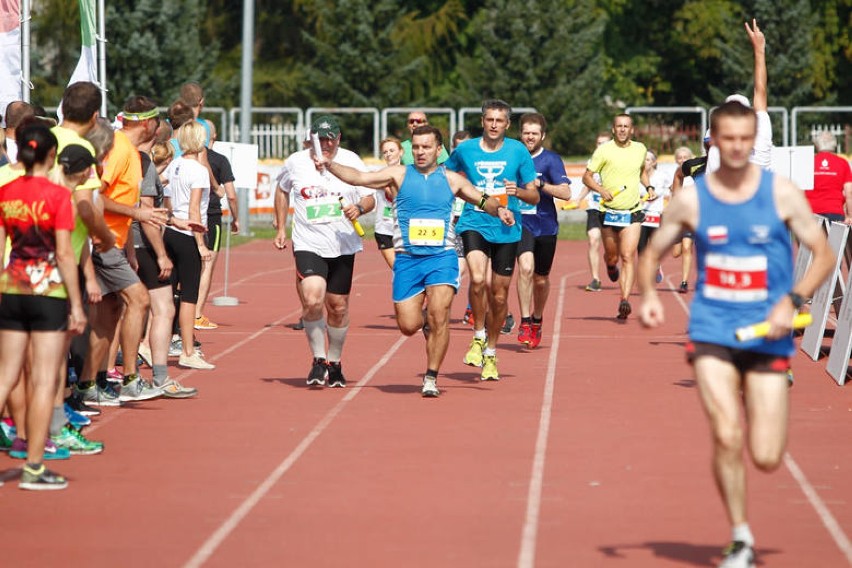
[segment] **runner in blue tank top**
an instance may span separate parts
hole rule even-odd
[[[474,336],[463,363],[481,368],[480,380],[499,380],[496,355],[496,345],[508,311],[507,297],[521,235],[520,224],[507,227],[487,217],[468,204],[464,209],[455,229],[462,238],[470,277],[469,300],[474,318]],[[538,204],[540,196],[535,186],[537,176],[534,164],[526,147],[518,141],[505,137],[510,124],[511,108],[506,102],[499,100],[488,100],[482,106],[483,137],[465,141],[456,148],[446,163],[447,168],[464,174],[482,194],[499,199],[515,216],[520,215],[520,203]],[[490,263],[490,283],[488,277]]]
[[[749,162],[758,127],[755,111],[733,100],[718,107],[711,116],[711,136],[720,153],[721,168],[677,192],[666,211],[662,223],[639,262],[639,281],[643,299],[639,315],[644,326],[657,327],[664,323],[664,310],[655,286],[655,275],[660,259],[680,237],[683,230],[694,230],[698,280],[691,309],[687,355],[694,370],[699,393],[714,436],[713,473],[732,526],[731,544],[725,549],[722,567],[754,566],[754,539],[746,518],[745,469],[742,453],[746,442],[756,468],[769,472],[778,467],[785,450],[789,400],[787,374],[792,353],[791,323],[795,313],[830,273],[835,258],[801,191],[787,179],[767,173]],[[813,261],[799,282],[793,282],[792,250],[788,230],[813,253]],[[769,324],[768,336],[745,342],[735,341],[736,328],[766,320]],[[748,410],[746,428],[740,426],[741,398]]]
[[[363,172],[322,158],[317,163],[345,182],[382,191],[389,189],[393,195],[395,227],[394,242],[396,257],[393,269],[393,298],[399,330],[409,337],[428,324],[427,343],[427,366],[421,392],[424,397],[437,397],[440,392],[437,387],[437,377],[449,344],[449,315],[451,303],[459,285],[458,263],[454,248],[454,229],[451,222],[454,199],[456,195],[486,214],[496,217],[509,228],[514,224],[514,215],[495,198],[480,193],[464,177],[436,165],[443,137],[439,129],[426,125],[415,128],[412,138],[413,166],[396,165],[374,172]],[[423,304],[428,297],[427,316],[424,323]]]

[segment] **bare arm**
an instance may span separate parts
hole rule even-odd
[[[594,179],[594,172],[588,169],[587,168],[583,175],[582,181],[585,187],[589,188],[589,190],[599,193],[602,201],[612,201],[613,195]]]
[[[765,36],[758,26],[756,19],[753,19],[751,28],[747,21],[745,27],[751,41],[754,53],[754,83],[753,106],[755,111],[766,111],[768,107],[768,100],[767,73],[765,57],[765,46],[766,48]]]
[[[233,182],[226,182],[223,186],[225,194],[227,198],[231,219],[231,233],[239,233],[239,207],[237,195],[234,186]]]
[[[97,209],[93,201],[93,192],[88,189],[78,189],[72,192],[77,214],[87,228],[88,232],[99,241],[101,250],[108,250],[115,246],[115,239],[105,222],[102,214]]]
[[[852,182],[846,182],[843,187],[844,203],[844,217],[845,215],[844,223],[848,225],[852,225]]]
[[[277,230],[273,243],[277,249],[282,250],[286,248],[287,239],[286,228],[287,219],[289,211],[290,196],[287,192],[283,191],[280,187],[276,187],[274,202],[274,212]]]
[[[56,230],[56,247],[55,256],[58,268],[67,292],[70,308],[68,330],[74,334],[79,334],[84,331],[87,321],[83,310],[81,292],[79,284],[76,260],[71,243],[71,230]]]
[[[378,190],[383,190],[390,187],[394,197],[405,174],[405,165],[389,166],[377,171],[363,171],[334,162],[323,159],[320,164],[326,168],[329,172],[348,184],[366,187]]]
[[[570,184],[566,183],[560,184],[551,184],[543,183],[541,187],[542,191],[549,194],[554,197],[567,201],[572,200],[572,193]]]
[[[126,216],[132,219],[146,224],[150,223],[156,227],[160,227],[165,224],[168,218],[168,210],[164,208],[155,208],[143,209],[118,203],[102,194],[100,195],[103,200],[105,210],[115,214]]]
[[[188,211],[189,220],[201,225],[201,214],[200,210],[202,194],[204,190],[203,188],[192,188],[190,192],[190,197]],[[211,257],[211,253],[207,247],[202,233],[193,233],[198,247],[200,256],[203,261],[208,261]]]
[[[514,225],[514,215],[494,197],[486,196],[478,190],[464,177],[454,172],[448,172],[447,177],[454,194],[468,203],[478,207],[482,204],[482,210],[491,215],[497,217],[505,224],[509,226]]]

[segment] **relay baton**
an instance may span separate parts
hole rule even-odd
[[[357,234],[361,237],[365,236],[365,232],[359,221],[357,219],[353,219],[351,222]],[[345,205],[343,196],[339,196],[339,201],[342,209]]]
[[[579,204],[573,201],[569,201],[565,203],[561,206],[562,211],[563,210],[570,210],[577,209]]]
[[[312,144],[314,153],[317,159],[322,159],[322,151],[320,142],[319,137],[317,133],[311,133],[310,137]]]
[[[764,321],[759,323],[739,328],[734,332],[738,341],[746,341],[764,337],[768,334],[770,326],[768,322]],[[802,313],[797,313],[794,318],[792,324],[792,329],[802,329],[811,324],[813,320],[812,315],[807,311]]]

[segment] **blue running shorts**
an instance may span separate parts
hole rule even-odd
[[[393,302],[399,303],[424,292],[427,287],[441,285],[450,285],[457,291],[459,287],[459,275],[458,260],[455,250],[449,249],[437,254],[421,256],[397,253],[393,268]]]

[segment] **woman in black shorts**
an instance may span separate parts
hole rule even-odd
[[[79,285],[76,262],[71,243],[71,234],[75,221],[70,190],[53,183],[46,177],[56,158],[57,140],[47,127],[41,124],[28,124],[17,130],[18,159],[25,167],[25,175],[0,188],[0,243],[9,237],[12,245],[9,263],[0,277],[0,404],[4,405],[10,390],[15,386],[30,351],[28,380],[30,393],[26,419],[27,445],[27,462],[23,468],[19,488],[32,490],[63,489],[68,485],[64,478],[46,469],[42,462],[60,366],[67,352],[65,348],[66,332],[81,333],[86,325]]]

